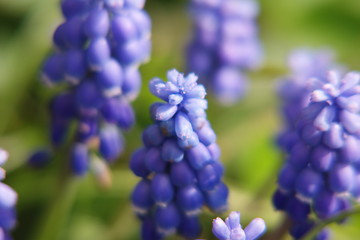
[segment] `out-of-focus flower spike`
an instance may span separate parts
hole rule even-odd
[[[262,49],[259,42],[257,34],[256,19],[258,12],[258,5],[256,1],[248,0],[243,0],[237,1],[231,0],[217,1],[206,1],[192,0],[190,4],[190,10],[194,23],[194,36],[189,45],[187,53],[188,61],[188,68],[198,74],[204,83],[209,86],[217,98],[222,104],[229,105],[239,100],[244,94],[247,88],[247,80],[243,72],[259,67],[262,56]]]
[[[149,59],[151,48],[151,20],[149,16],[143,9],[146,0],[61,0],[61,9],[65,19],[54,31],[53,38],[55,53],[43,62],[42,78],[46,85],[63,84],[60,90],[65,93],[58,93],[51,105],[51,135],[52,145],[59,147],[68,140],[87,147],[87,149],[101,154],[106,160],[111,161],[117,158],[121,154],[123,147],[123,141],[119,134],[114,133],[121,129],[127,130],[133,125],[135,116],[130,104],[138,95],[141,85],[141,77],[138,67]],[[108,124],[112,124],[117,130],[110,134],[105,132],[104,127]],[[72,125],[76,126],[76,134],[69,134]],[[72,139],[67,139],[70,135]]]

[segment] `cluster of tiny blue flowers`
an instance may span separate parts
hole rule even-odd
[[[207,101],[205,99],[206,92],[204,86],[197,83],[198,78],[195,74],[184,75],[175,70],[167,72],[167,82],[157,78],[153,79],[149,85],[151,92],[165,102],[154,102],[150,110],[154,123],[145,129],[142,136],[144,146],[134,153],[130,162],[130,167],[134,174],[142,178],[135,188],[132,194],[132,202],[135,212],[142,222],[142,239],[160,239],[176,232],[187,238],[193,239],[200,234],[201,228],[198,217],[204,205],[216,212],[221,212],[227,209],[228,187],[222,182],[223,166],[219,161],[220,153],[215,134],[206,118]]]
[[[1,167],[6,161],[8,157],[8,153],[0,148],[0,240],[10,240],[11,238],[8,232],[15,226],[16,222],[16,216],[15,207],[17,200],[17,193],[11,188],[7,185],[1,182],[5,177],[5,170]]]
[[[266,230],[266,226],[264,220],[260,218],[254,218],[244,230],[240,223],[240,212],[233,211],[229,215],[225,220],[225,222],[219,217],[213,220],[213,226],[212,231],[215,236],[220,240],[254,240],[259,238]]]
[[[280,148],[286,152],[289,153],[293,145],[297,140],[296,124],[302,108],[308,104],[309,94],[307,83],[307,80],[314,77],[324,79],[326,76],[328,70],[334,68],[336,66],[333,60],[333,53],[327,50],[320,50],[316,51],[304,48],[302,49],[297,49],[291,53],[288,59],[288,67],[291,71],[291,74],[283,79],[279,84],[278,89],[278,96],[280,97],[281,111],[283,119],[283,129],[278,136],[277,142]]]
[[[326,219],[352,207],[353,200],[359,200],[360,194],[360,141],[359,137],[360,127],[360,74],[353,72],[341,74],[337,71],[333,70],[310,78],[306,81],[307,91],[304,95],[306,102],[297,114],[298,118],[293,122],[296,135],[295,140],[289,148],[287,159],[278,177],[278,189],[274,196],[274,204],[277,209],[286,211],[294,223],[291,233],[296,240],[306,234],[314,225],[314,219],[309,218],[312,211],[321,219]],[[317,239],[329,239],[329,231],[325,229],[317,235]]]
[[[233,103],[243,96],[246,89],[247,81],[244,71],[258,67],[261,60],[262,50],[258,38],[257,28],[255,20],[258,14],[258,3],[253,0],[191,0],[190,8],[192,17],[194,21],[194,35],[192,40],[188,47],[188,69],[197,73],[204,82],[212,91],[222,104],[229,104]]]
[[[67,137],[70,125],[76,121],[76,132],[71,157],[71,165],[75,174],[82,175],[87,172],[89,161],[89,149],[95,149],[108,162],[114,161],[123,150],[123,140],[120,129],[129,129],[134,121],[134,114],[130,103],[137,95],[140,89],[141,77],[138,69],[139,65],[149,58],[151,45],[150,38],[151,24],[149,15],[142,9],[146,0],[63,0],[61,4],[62,10],[65,20],[55,31],[53,37],[55,51],[44,63],[42,77],[43,82],[48,85],[65,85],[66,89],[54,98],[51,105],[51,139],[54,146],[62,145]],[[44,158],[44,154],[39,154],[39,162]],[[31,159],[36,164],[36,156]]]

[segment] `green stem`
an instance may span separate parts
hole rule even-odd
[[[78,186],[80,181],[74,178],[69,175],[63,175],[59,180],[59,187],[56,189],[61,189],[56,192],[52,201],[44,215],[42,219],[38,228],[39,230],[36,234],[33,240],[47,240],[51,239],[55,240],[60,239],[63,230],[68,218],[72,206],[75,199],[76,194]]]
[[[351,209],[343,212],[331,218],[327,219],[323,221],[319,221],[311,231],[305,236],[300,240],[312,240],[323,228],[332,223],[341,221],[350,216],[360,213],[360,205],[357,205]]]
[[[54,160],[58,163],[57,181],[55,182],[53,191],[53,196],[50,200],[49,204],[42,218],[35,234],[33,240],[56,240],[61,239],[61,234],[63,233],[64,227],[68,219],[73,204],[75,200],[78,188],[81,180],[73,176],[68,167],[68,163],[70,148],[72,143],[69,143],[59,148],[55,149],[55,156]]]

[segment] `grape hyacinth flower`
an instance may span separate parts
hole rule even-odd
[[[288,58],[288,67],[291,71],[290,75],[280,81],[277,92],[281,103],[281,111],[284,121],[284,128],[278,136],[277,142],[280,148],[288,153],[297,138],[296,127],[296,123],[302,108],[308,104],[308,101],[310,92],[308,91],[307,80],[312,77],[316,77],[322,79],[326,78],[327,70],[337,67],[334,61],[334,57],[332,52],[328,50],[314,50],[303,48],[292,51]]]
[[[132,202],[135,212],[142,222],[142,239],[160,239],[176,232],[185,237],[193,239],[200,234],[201,228],[198,217],[204,206],[216,212],[221,212],[227,209],[228,187],[222,182],[223,166],[219,160],[220,150],[216,142],[216,136],[206,118],[207,102],[205,98],[206,93],[203,85],[197,83],[198,77],[194,74],[184,75],[175,70],[171,70],[167,74],[168,81],[166,82],[158,78],[153,79],[149,85],[151,93],[164,101],[154,103],[150,109],[152,119],[154,123],[145,129],[142,136],[144,146],[134,153],[130,162],[130,167],[134,174],[142,178],[135,188],[132,194]]]
[[[275,208],[285,211],[294,222],[291,232],[294,238],[298,239],[305,235],[314,225],[314,219],[309,217],[312,210],[319,219],[326,219],[332,217],[352,207],[354,200],[359,200],[360,192],[360,150],[360,141],[359,137],[360,127],[360,74],[355,72],[344,74],[339,73],[339,71],[331,70],[323,77],[316,76],[309,78],[306,84],[308,92],[307,97],[307,103],[299,111],[298,118],[294,123],[296,135],[296,139],[288,153],[287,160],[279,174],[278,181],[278,189],[273,197]],[[318,239],[329,239],[329,233],[325,230],[318,235]]]
[[[123,139],[120,129],[129,129],[134,121],[134,114],[130,102],[135,99],[140,89],[141,81],[139,66],[149,58],[151,45],[150,40],[151,22],[149,16],[143,9],[145,0],[76,0],[62,0],[61,7],[65,20],[55,31],[53,37],[55,52],[45,61],[42,71],[42,79],[45,84],[51,86],[58,85],[65,86],[53,99],[50,107],[51,115],[51,142],[56,147],[61,145],[68,139],[70,125],[75,125],[75,136],[70,138],[74,145],[71,152],[71,165],[73,172],[77,175],[85,174],[90,165],[90,150],[95,150],[108,162],[114,161],[123,150]],[[46,159],[44,153],[32,156],[31,161],[40,164]]]
[[[240,212],[234,211],[230,213],[229,217],[226,218],[225,222],[220,218],[218,217],[214,219],[212,224],[213,226],[212,231],[215,236],[220,240],[253,240],[258,239],[261,235],[265,233],[266,227],[264,220],[260,218],[256,218],[252,220],[248,226],[244,230],[240,223]]]
[[[1,166],[6,162],[8,157],[8,153],[2,149],[0,149],[0,240],[10,240],[11,238],[8,232],[15,226],[16,222],[16,216],[15,207],[17,200],[17,193],[11,188],[7,185],[1,182],[5,177],[5,170]]]
[[[258,34],[256,22],[259,7],[257,2],[253,0],[191,0],[190,9],[194,24],[193,37],[187,49],[188,69],[198,74],[206,86],[210,88],[219,101],[224,104],[232,104],[242,97],[247,87],[247,81],[245,73],[248,70],[257,68],[260,64],[262,56],[262,50],[258,38]]]

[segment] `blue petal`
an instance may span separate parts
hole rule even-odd
[[[256,218],[252,220],[249,225],[245,228],[246,240],[254,240],[261,236],[266,230],[266,226],[264,220],[260,218]]]
[[[205,146],[203,144],[199,143],[198,145],[194,147],[187,150],[187,158],[189,162],[193,169],[197,170],[203,168],[204,166],[212,161],[211,156],[209,152]]]
[[[213,225],[212,230],[213,234],[220,240],[226,240],[230,239],[230,231],[228,227],[223,220],[218,217],[215,220],[214,218],[212,225]]]
[[[348,111],[344,110],[345,111],[341,111],[340,115],[340,119],[345,129],[350,133],[355,133],[359,131],[360,129],[360,116],[357,114],[352,113]]]
[[[110,25],[110,21],[108,13],[105,9],[95,9],[97,8],[93,9],[92,10],[87,17],[84,22],[83,27],[85,33],[89,38],[104,37],[108,34],[108,32]]]
[[[163,142],[164,138],[164,137],[161,132],[159,126],[156,124],[152,124],[154,125],[151,125],[145,129],[142,135],[142,139],[145,146],[150,147],[154,146],[158,146]]]
[[[229,228],[230,229],[234,229],[238,227],[241,227],[240,222],[240,212],[232,211],[229,215],[228,219],[227,217],[225,221],[225,222]]]
[[[133,206],[136,213],[140,215],[144,215],[149,212],[154,203],[152,198],[151,189],[151,185],[150,181],[146,179],[141,179],[134,189],[131,196]]]
[[[200,214],[204,201],[202,193],[200,190],[192,185],[188,185],[190,186],[183,187],[177,190],[177,204],[182,211],[188,216]]]
[[[174,187],[171,182],[169,176],[166,174],[157,173],[153,178],[151,182],[151,188],[152,196],[155,202],[159,205],[166,205],[171,202],[174,196]]]
[[[351,190],[353,186],[355,178],[356,173],[353,167],[349,164],[338,163],[330,170],[329,175],[329,185],[331,190],[336,193],[345,193]]]
[[[177,111],[178,107],[170,104],[162,103],[160,103],[155,105],[153,104],[151,108],[152,115],[154,120],[162,121],[166,121],[173,117]]]
[[[180,223],[181,216],[180,212],[175,204],[171,203],[173,204],[166,205],[168,206],[160,207],[160,206],[156,208],[155,215],[156,223],[159,228],[164,231],[172,231],[176,229]]]
[[[199,220],[197,216],[193,216],[187,217],[189,216],[183,216],[180,224],[178,228],[179,233],[183,236],[189,239],[194,239],[198,237],[200,235],[201,231],[201,225]]]
[[[190,137],[193,133],[193,130],[192,125],[189,119],[185,113],[181,112],[180,112],[176,114],[175,119],[175,131],[179,139],[184,141],[185,140]]]
[[[141,148],[136,151],[133,154],[130,161],[130,168],[135,175],[141,177],[147,177],[150,172],[145,163],[145,158],[146,150],[145,148]]]
[[[164,161],[173,162],[179,162],[183,160],[184,154],[183,150],[181,150],[174,139],[167,139],[162,146],[161,155],[161,156]]]
[[[111,52],[109,44],[106,38],[96,38],[91,41],[88,48],[86,52],[86,55],[87,61],[93,71],[101,71],[103,66],[106,62],[110,60],[111,54]]]
[[[315,171],[310,168],[307,168],[302,171],[299,174],[296,179],[295,187],[298,194],[302,197],[306,199],[311,199],[315,197],[322,189],[324,185],[323,177],[320,173]]]
[[[160,150],[157,148],[151,148],[147,150],[145,156],[145,164],[150,171],[153,172],[160,173],[164,171],[167,165],[166,162],[161,159],[161,157]]]
[[[171,166],[170,175],[172,183],[176,186],[181,187],[187,186],[195,183],[196,179],[194,171],[193,171],[186,161],[180,161],[182,162],[174,163]]]

